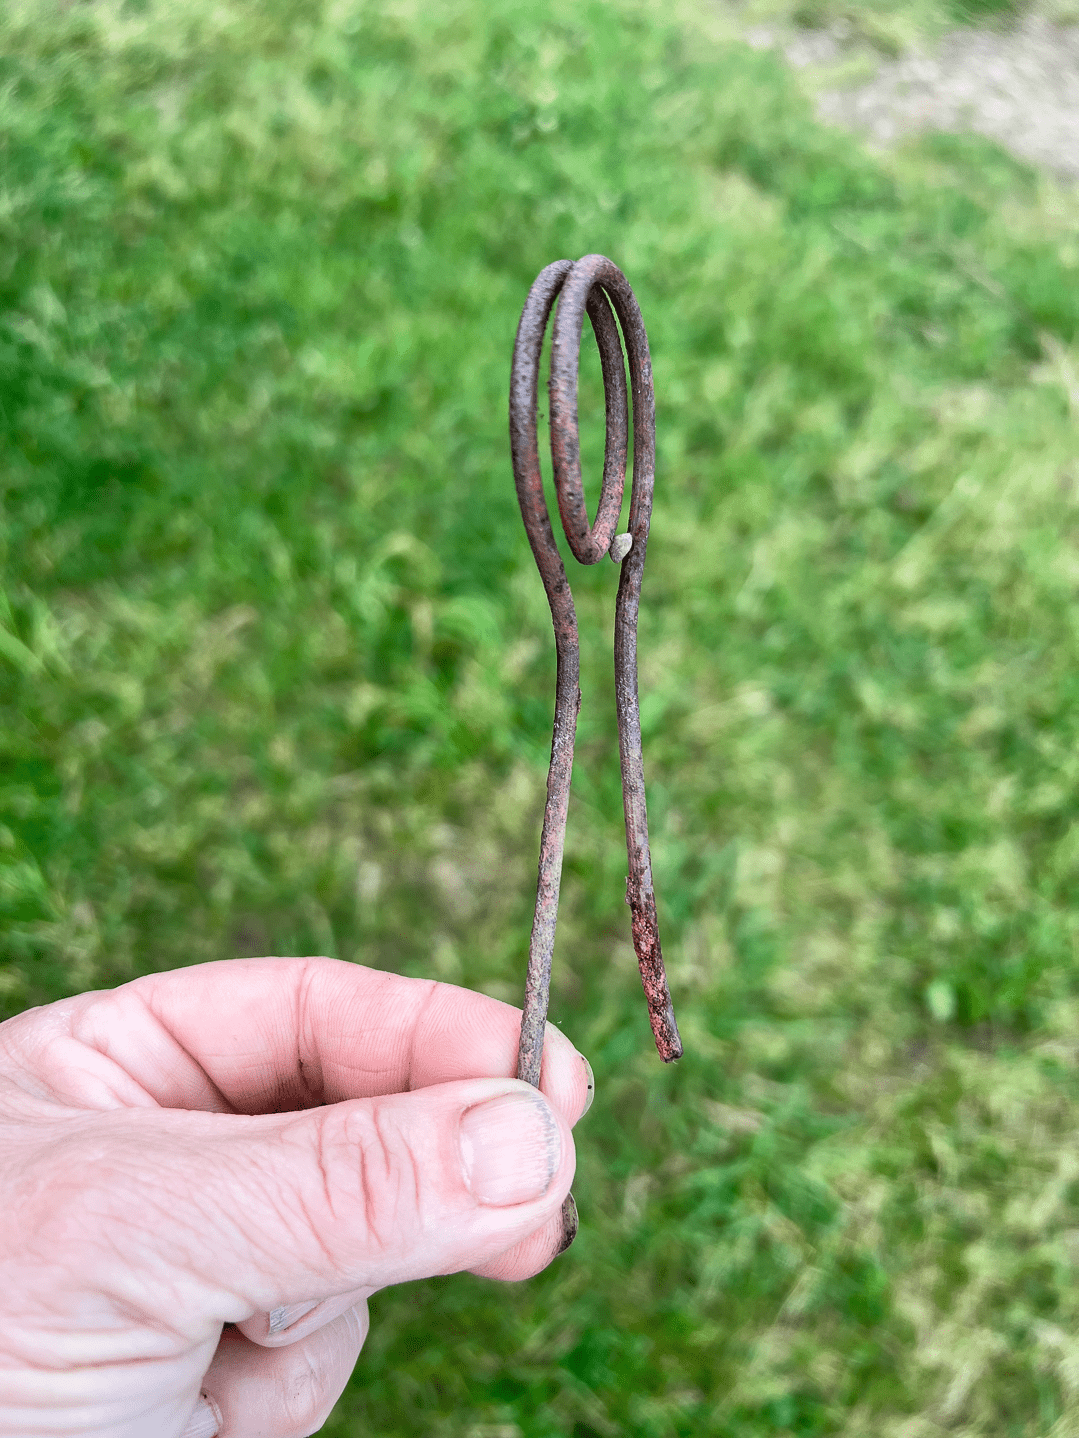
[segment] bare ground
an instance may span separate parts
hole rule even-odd
[[[876,145],[886,146],[907,135],[928,130],[978,133],[1001,144],[1018,157],[1068,180],[1079,180],[1079,27],[1060,26],[1030,15],[1012,31],[961,29],[946,35],[936,47],[915,50],[897,60],[884,62],[867,81],[846,87],[821,89],[817,102],[821,119],[864,132]],[[780,48],[793,68],[824,71],[842,61],[847,40],[842,31],[786,31],[759,26],[746,36],[756,48]]]

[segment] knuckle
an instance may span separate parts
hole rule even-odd
[[[387,1251],[404,1223],[415,1214],[419,1192],[419,1167],[405,1134],[391,1116],[386,1106],[376,1102],[341,1106],[338,1122],[330,1124],[322,1140],[323,1153],[321,1162],[330,1202],[340,1209],[344,1198],[350,1224],[356,1228],[356,1214],[360,1214],[359,1239],[367,1253]]]
[[[288,1354],[280,1380],[280,1394],[282,1423],[281,1438],[306,1438],[318,1432],[329,1415],[337,1395],[328,1389],[322,1369],[304,1345],[297,1345],[298,1351],[280,1350]]]

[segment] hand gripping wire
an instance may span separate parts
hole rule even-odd
[[[589,254],[575,263],[564,259],[548,265],[533,282],[518,325],[511,372],[510,433],[515,484],[524,522],[551,608],[557,654],[555,717],[516,1077],[539,1086],[577,719],[580,707],[578,630],[572,594],[557,547],[543,491],[537,440],[537,394],[541,349],[551,310],[558,298],[552,337],[549,388],[551,444],[555,487],[563,529],[572,552],[580,563],[593,564],[608,554],[621,565],[614,631],[616,695],[628,861],[627,898],[632,913],[632,935],[658,1053],[667,1063],[683,1053],[660,949],[648,840],[637,681],[636,636],[640,595],[652,506],[655,459],[654,391],[647,337],[635,295],[622,272],[604,256]],[[577,406],[579,353],[586,310],[599,348],[605,392],[606,436],[602,487],[594,525],[589,523],[581,475]],[[627,394],[622,345],[611,306],[625,338],[633,400],[633,472],[628,535],[614,536],[623,498],[628,446]]]

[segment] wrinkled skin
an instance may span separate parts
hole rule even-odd
[[[549,1029],[539,1095],[515,1079],[520,1011],[469,991],[319,958],[226,961],[142,978],[115,990],[85,994],[22,1014],[0,1026],[0,1430],[4,1438],[172,1438],[217,1427],[220,1438],[286,1438],[318,1432],[347,1380],[367,1333],[367,1296],[386,1285],[462,1269],[500,1279],[525,1279],[548,1264],[562,1240],[560,1209],[575,1168],[571,1128],[588,1104],[589,1075],[582,1058],[560,1033]],[[502,1097],[490,1110],[533,1116],[495,1146],[471,1120],[486,1101]],[[495,1186],[475,1175],[499,1161],[511,1169]],[[317,1305],[281,1333],[282,1308]],[[541,1133],[545,1147],[530,1146],[519,1135]]]

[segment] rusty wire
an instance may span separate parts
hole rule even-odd
[[[573,555],[585,565],[609,555],[621,563],[614,636],[616,695],[628,861],[627,902],[631,907],[633,940],[658,1053],[668,1063],[682,1054],[659,942],[649,851],[637,683],[636,629],[653,496],[655,456],[654,394],[647,336],[635,297],[623,273],[603,255],[588,255],[576,262],[561,260],[548,265],[533,282],[518,325],[511,372],[510,433],[515,484],[524,522],[551,608],[557,651],[555,715],[517,1071],[517,1076],[539,1086],[577,719],[580,707],[578,630],[573,599],[544,498],[537,439],[537,396],[541,351],[551,309],[558,298],[552,336],[549,387],[551,446],[556,493],[563,528]],[[585,311],[589,317],[600,354],[605,393],[606,435],[602,487],[594,525],[589,523],[581,476],[577,405],[579,355]],[[628,445],[627,393],[622,345],[615,314],[625,338],[633,401],[633,471],[628,536],[614,537],[623,499]],[[568,1242],[577,1223],[571,1197],[565,1225]]]

